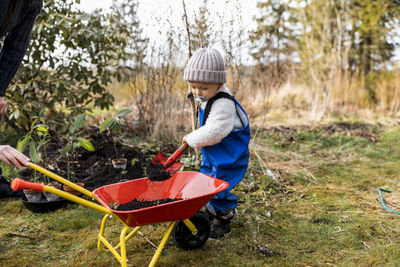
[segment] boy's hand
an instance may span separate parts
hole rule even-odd
[[[7,110],[7,103],[4,98],[5,97],[0,97],[0,117],[6,114]]]
[[[12,147],[8,145],[0,145],[0,161],[2,161],[6,164],[12,168],[14,164],[17,168],[25,167],[23,166],[28,166],[30,159],[20,152]]]
[[[187,137],[187,135],[185,135],[182,140],[182,144],[187,143],[186,139]]]

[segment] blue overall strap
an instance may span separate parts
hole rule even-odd
[[[202,147],[202,162],[200,168],[200,172],[223,180],[229,182],[229,187],[225,190],[219,193],[208,203],[216,212],[237,207],[237,199],[235,195],[229,191],[236,186],[243,178],[247,169],[249,157],[249,151],[248,146],[250,138],[249,120],[245,111],[236,100],[232,97],[235,102],[237,113],[239,108],[246,117],[246,120],[241,129],[234,130],[219,143],[211,146]],[[200,109],[199,116],[200,126],[203,126],[205,111],[205,109]]]
[[[235,98],[231,95],[225,92],[218,92],[217,94],[207,101],[206,107],[205,107],[201,125],[205,125],[206,122],[208,118],[212,106],[215,101],[221,98],[226,98],[231,100],[236,103]],[[237,108],[236,108],[236,112],[241,121],[243,128],[245,125],[242,120],[241,116],[240,116],[238,111]],[[236,105],[234,106],[236,107]]]

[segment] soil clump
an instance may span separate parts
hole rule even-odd
[[[115,209],[119,211],[124,211],[135,210],[149,207],[156,206],[162,204],[168,203],[180,200],[182,200],[182,198],[176,198],[172,199],[170,198],[167,198],[158,200],[151,201],[147,201],[134,199],[131,201],[120,205]]]
[[[146,172],[148,177],[150,181],[162,181],[168,179],[174,174],[167,170],[163,164],[151,161],[148,161],[146,165]]]

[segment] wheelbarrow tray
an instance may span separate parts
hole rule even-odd
[[[92,193],[101,204],[116,215],[130,227],[187,219],[195,215],[197,211],[209,201],[217,194],[227,188],[230,185],[226,182],[198,172],[177,172],[171,178],[161,181],[150,181],[147,177],[125,182],[117,183],[104,186],[95,189]],[[127,203],[135,199],[141,201],[154,201],[167,198],[171,199],[182,198],[181,200],[135,210],[125,211],[120,211],[110,208],[114,203],[121,204]]]

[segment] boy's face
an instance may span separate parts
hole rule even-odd
[[[212,98],[216,93],[218,89],[222,87],[222,83],[213,83],[193,82],[189,82],[190,87],[191,86],[194,96],[203,97],[204,97],[206,98],[205,102],[206,101]]]

